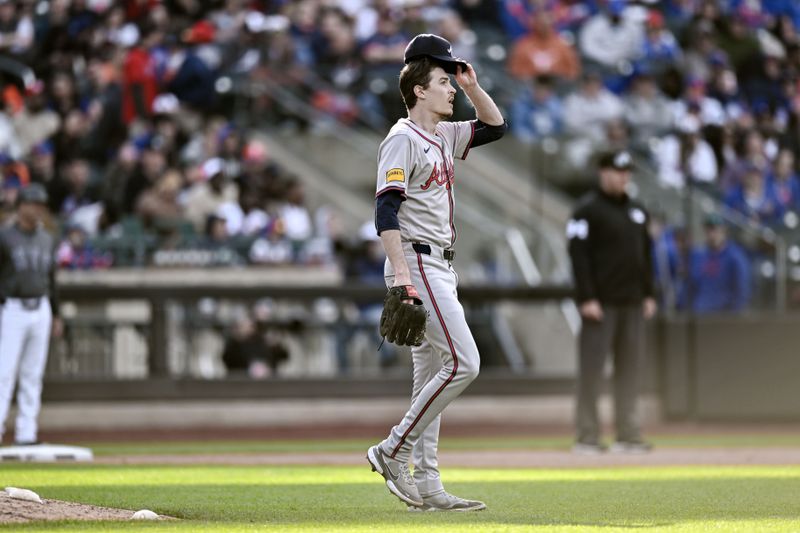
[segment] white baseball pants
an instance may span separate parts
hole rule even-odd
[[[15,428],[15,442],[29,442],[36,441],[38,436],[38,417],[40,406],[43,376],[47,359],[52,318],[50,305],[47,298],[43,298],[36,310],[25,309],[19,299],[9,298],[0,307],[0,439],[4,430],[15,382],[18,377],[17,398],[18,413]]]
[[[457,298],[456,288],[458,279],[449,262],[441,258],[441,250],[434,248],[431,255],[417,253],[403,244],[412,280],[429,314],[425,338],[421,346],[412,348],[413,370],[412,405],[400,423],[393,428],[388,438],[380,444],[385,452],[395,459],[405,462],[413,459],[415,480],[421,495],[427,496],[444,490],[439,473],[437,454],[441,413],[447,405],[460,395],[479,373],[480,359],[477,348],[466,321],[463,308]],[[394,274],[388,261],[385,270],[387,286],[393,286]]]

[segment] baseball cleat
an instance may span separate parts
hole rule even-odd
[[[415,482],[407,464],[391,458],[378,445],[370,447],[366,457],[373,470],[383,476],[389,491],[410,506],[419,507],[423,506],[423,501],[416,486]]]
[[[443,492],[422,498],[424,504],[420,507],[409,506],[409,511],[451,512],[464,512],[485,510],[486,506],[484,502],[473,500],[467,500],[453,495],[446,492]]]

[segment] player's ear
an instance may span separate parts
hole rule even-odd
[[[424,99],[425,95],[425,88],[421,85],[415,85],[413,90],[418,99]]]

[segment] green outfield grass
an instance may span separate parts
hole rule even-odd
[[[486,512],[462,514],[410,513],[386,491],[380,478],[366,467],[297,467],[124,466],[82,465],[31,465],[19,464],[0,468],[2,483],[36,490],[43,497],[132,509],[146,508],[183,519],[172,523],[51,523],[0,527],[0,531],[104,531],[113,530],[235,532],[255,531],[371,531],[408,533],[416,530],[466,532],[529,531],[626,531],[637,529],[674,532],[693,531],[800,531],[800,466],[766,467],[681,467],[594,469],[445,469],[444,480],[451,492],[485,500],[490,508]]]
[[[92,448],[96,456],[160,454],[261,453],[325,452],[360,453],[379,440],[380,434],[373,439],[325,439],[250,441],[163,442],[145,443],[80,443]],[[800,432],[794,435],[785,433],[690,435],[652,435],[653,442],[659,447],[796,447],[800,447]],[[502,450],[507,449],[568,450],[572,443],[570,436],[540,437],[526,437],[511,436],[507,437],[479,438],[472,437],[456,438],[442,438],[441,450]]]

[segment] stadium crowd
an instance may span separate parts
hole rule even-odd
[[[679,189],[690,181],[747,219],[785,232],[797,228],[800,198],[797,164],[800,146],[800,4],[789,0],[305,0],[293,1],[102,0],[0,1],[0,53],[14,61],[0,64],[3,78],[0,120],[1,219],[13,209],[17,189],[31,181],[47,185],[51,209],[60,222],[64,238],[57,254],[63,268],[104,268],[114,265],[335,263],[358,255],[336,252],[348,248],[329,211],[313,214],[305,205],[302,177],[292,176],[271,159],[267,145],[249,132],[248,124],[232,122],[231,84],[240,81],[277,83],[337,120],[383,129],[405,111],[395,86],[403,51],[411,35],[431,31],[450,39],[455,54],[485,69],[516,137],[532,144],[548,136],[564,139],[568,158],[579,168],[598,150],[628,147],[650,161],[662,186]],[[248,112],[276,126],[308,127],[306,120],[264,93],[249,95]],[[710,265],[681,266],[679,228],[664,228],[655,241],[670,254],[664,264],[674,272],[709,272]],[[719,259],[698,249],[690,261]],[[30,66],[36,77],[27,77],[20,65]]]

